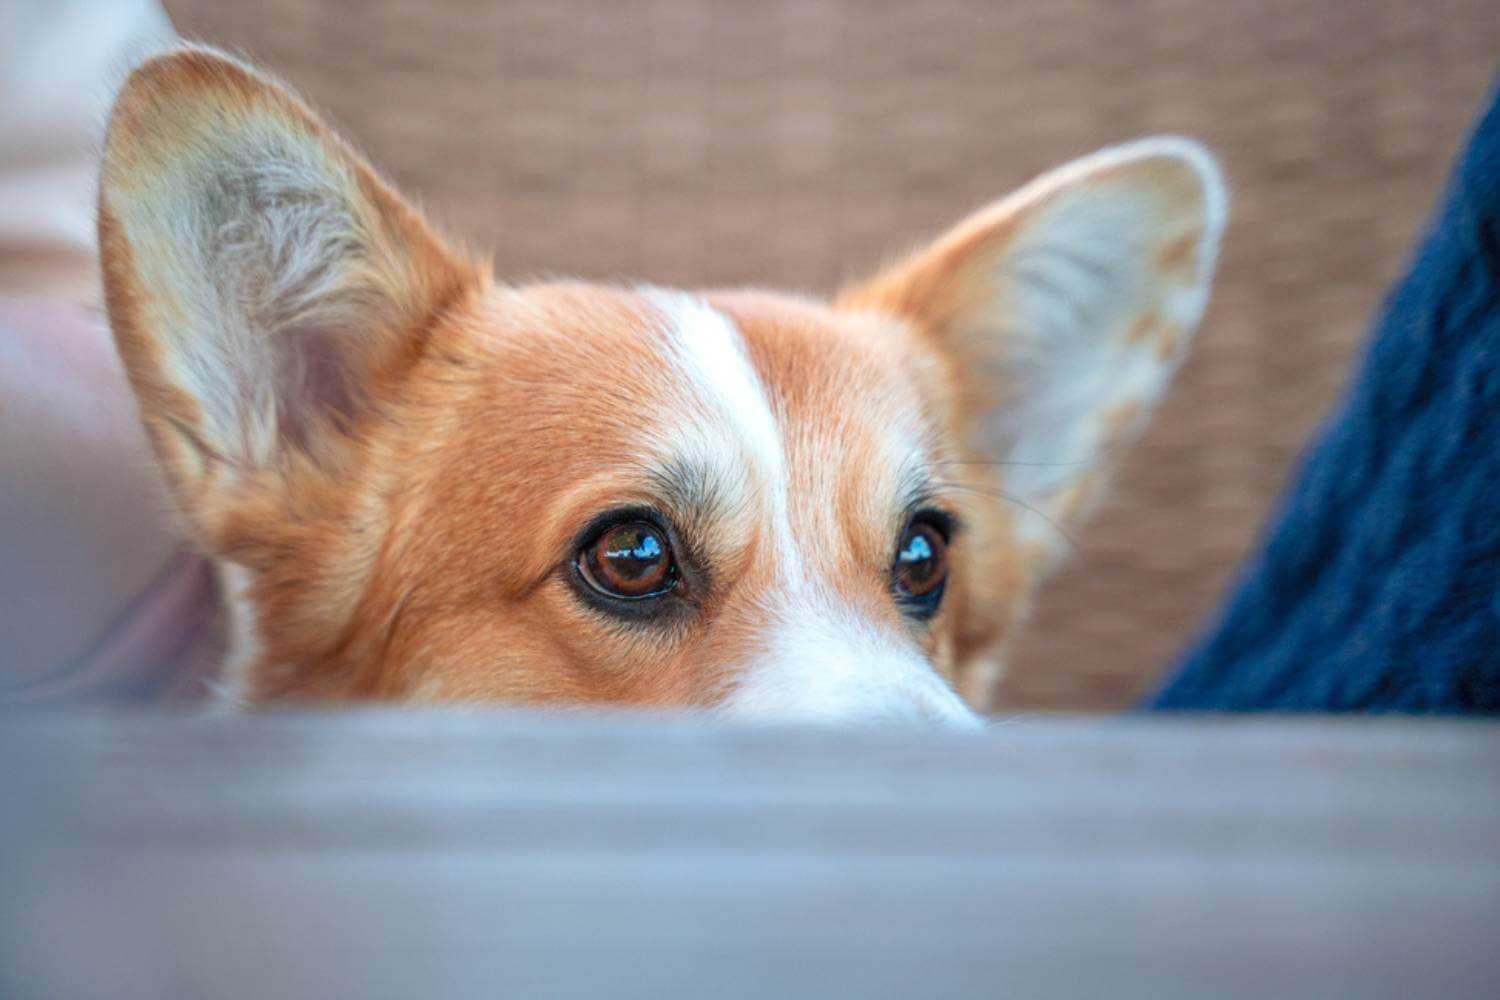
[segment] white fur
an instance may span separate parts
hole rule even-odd
[[[261,658],[263,647],[259,632],[258,614],[248,592],[251,581],[249,571],[235,563],[219,560],[217,564],[223,603],[228,626],[226,656],[215,687],[216,700],[221,707],[235,709],[245,705],[250,670]]]
[[[785,478],[785,459],[780,430],[761,381],[751,365],[741,335],[727,316],[692,295],[652,288],[646,293],[652,304],[662,312],[671,333],[681,367],[693,381],[699,395],[733,418],[740,438],[756,461],[784,482]]]
[[[677,349],[677,362],[699,396],[711,410],[720,414],[755,467],[769,506],[771,537],[778,542],[783,574],[790,585],[800,588],[806,569],[790,524],[788,462],[781,428],[761,380],[751,364],[742,337],[729,318],[700,299],[685,293],[649,288],[648,297],[665,318]]]
[[[877,628],[825,597],[804,596],[790,600],[770,616],[765,649],[755,660],[742,666],[736,687],[720,708],[726,717],[755,721],[782,720],[824,722],[897,722],[975,728],[981,721],[937,674],[908,636]]]

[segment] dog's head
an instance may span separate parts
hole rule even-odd
[[[154,59],[132,74],[112,113],[101,185],[100,237],[109,315],[149,431],[191,532],[224,569],[236,635],[232,678],[245,699],[306,698],[703,706],[750,717],[973,719],[950,685],[994,663],[1032,588],[1058,556],[1062,534],[1097,498],[1108,465],[1161,395],[1203,310],[1224,213],[1222,185],[1209,156],[1185,140],[1148,140],[1083,159],[986,208],[905,261],[825,302],[760,292],[695,293],[563,283],[508,288],[439,238],[413,209],[287,91],[226,57],[193,48]]]

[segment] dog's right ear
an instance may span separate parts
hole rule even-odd
[[[109,125],[100,186],[99,233],[106,301],[111,324],[147,428],[184,511],[209,536],[227,497],[284,469],[328,460],[359,423],[369,402],[415,360],[435,317],[482,281],[478,269],[444,246],[415,211],[378,178],[370,167],[286,90],[235,60],[208,50],[191,47],[153,58],[135,70],[117,98]]]

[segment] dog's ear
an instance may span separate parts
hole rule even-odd
[[[106,299],[111,324],[146,425],[186,513],[206,529],[208,498],[291,465],[306,465],[330,456],[360,420],[371,397],[415,360],[435,316],[479,282],[479,270],[444,246],[413,209],[380,180],[369,166],[286,90],[235,60],[205,49],[187,48],[154,58],[133,71],[118,97],[109,124],[100,188],[99,235]]]
[[[978,213],[904,262],[839,296],[839,307],[892,313],[910,321],[950,368],[967,475],[953,477],[986,482],[1030,512],[1031,538],[1056,539],[1054,525],[1078,518],[1098,494],[1103,470],[1121,445],[1134,435],[1169,381],[1204,310],[1225,215],[1225,190],[1215,162],[1200,146],[1183,139],[1157,137],[1101,152],[1052,172]]]

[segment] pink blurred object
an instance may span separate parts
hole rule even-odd
[[[168,686],[188,645],[203,629],[213,612],[213,585],[204,559],[179,550],[155,465],[107,328],[90,310],[62,303],[0,299],[0,517],[0,641],[7,653],[0,665],[0,699],[155,693]]]
[[[0,566],[0,702],[155,695],[176,689],[195,641],[204,635],[215,611],[213,583],[206,561],[180,549],[171,530],[171,515],[111,337],[96,309],[98,282],[93,225],[97,153],[105,110],[123,74],[141,57],[175,37],[156,0],[119,0],[110,4],[19,0],[0,6],[0,171]]]

